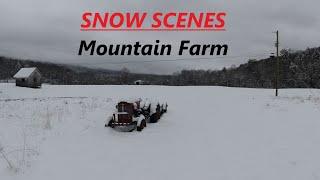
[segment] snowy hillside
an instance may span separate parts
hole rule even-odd
[[[214,87],[173,87],[151,86],[56,86],[44,85],[42,89],[31,89],[15,87],[14,84],[0,84],[0,143],[3,148],[0,155],[0,180],[60,180],[117,179],[155,180],[176,179],[191,180],[198,179],[213,180],[285,180],[320,179],[320,91],[307,89],[281,90],[280,97],[275,99],[273,90]],[[122,133],[103,127],[107,116],[111,114],[118,100],[137,97],[147,98],[168,102],[168,111],[157,124],[149,124],[142,132]],[[10,169],[5,158],[12,164]]]

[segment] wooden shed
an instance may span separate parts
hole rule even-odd
[[[16,86],[25,87],[36,88],[40,88],[42,83],[41,78],[42,77],[40,71],[35,67],[32,67],[28,68],[21,68],[14,76],[15,81],[16,79]]]

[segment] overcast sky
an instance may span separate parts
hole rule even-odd
[[[63,63],[79,64],[91,67],[103,67],[109,69],[119,69],[125,66],[133,72],[152,73],[171,73],[185,69],[218,69],[224,66],[237,65],[246,61],[250,58],[267,58],[274,49],[274,38],[273,30],[280,30],[280,48],[304,49],[308,47],[315,47],[320,46],[320,0],[314,0],[236,0],[200,0],[170,1],[130,0],[112,1],[90,0],[85,1],[71,0],[0,0],[0,55],[20,58]],[[157,11],[167,12],[172,11],[191,11],[195,12],[212,11],[227,11],[226,26],[227,32],[80,32],[81,16],[84,11],[114,12],[119,11],[124,12],[143,11],[151,13]],[[80,40],[98,40],[107,44],[139,41],[145,43],[154,43],[157,38],[162,42],[174,44],[174,49],[178,49],[178,44],[182,40],[188,40],[201,44],[229,44],[229,58],[213,58],[209,60],[203,60],[164,62],[157,61],[157,59],[171,59],[182,58],[173,54],[168,57],[145,57],[139,56],[119,57],[77,56]],[[116,64],[108,62],[135,61],[142,60],[155,60],[151,63],[130,63]]]

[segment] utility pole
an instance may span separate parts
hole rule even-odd
[[[276,65],[275,69],[276,67],[275,72],[275,88],[276,90],[275,95],[278,96],[279,82],[279,31],[274,32],[276,33],[276,44],[275,42],[276,50]]]

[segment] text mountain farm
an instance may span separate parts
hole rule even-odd
[[[101,56],[106,55],[113,56],[115,55],[128,56],[132,55],[137,56],[152,56],[165,55],[169,56],[173,50],[171,44],[160,44],[160,40],[156,40],[155,44],[142,44],[138,41],[133,44],[97,44],[97,40],[93,40],[88,43],[86,41],[82,40],[79,48],[78,55],[96,55]],[[228,49],[228,45],[224,44],[223,45],[219,44],[202,44],[204,45],[196,44],[190,44],[190,40],[182,40],[179,47],[177,54],[181,56],[182,55],[189,55],[193,56],[208,55],[212,56],[227,55]]]

